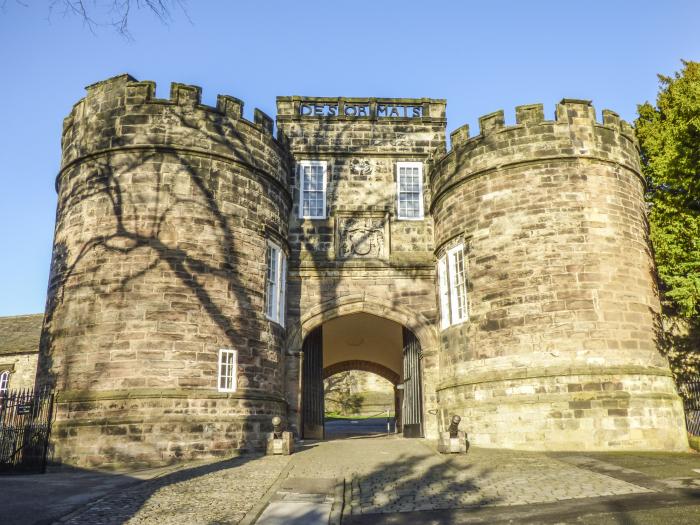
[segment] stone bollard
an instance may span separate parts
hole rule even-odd
[[[294,441],[292,432],[284,431],[282,429],[282,419],[276,415],[272,420],[273,432],[267,434],[267,446],[266,451],[267,455],[291,455],[294,451]]]
[[[451,418],[451,422],[448,430],[440,433],[438,444],[438,452],[445,454],[466,454],[470,445],[466,434],[467,433],[458,429],[461,420],[460,416],[455,415]]]

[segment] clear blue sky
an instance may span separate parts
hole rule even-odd
[[[516,105],[543,101],[548,115],[553,115],[554,104],[563,97],[593,99],[597,111],[610,108],[633,121],[637,103],[656,98],[658,72],[669,74],[680,68],[680,59],[700,60],[700,3],[696,1],[528,1],[451,2],[369,1],[189,1],[188,18],[175,11],[171,25],[164,26],[146,12],[134,12],[131,22],[132,42],[105,28],[93,35],[77,18],[48,13],[49,0],[23,0],[27,7],[14,0],[8,0],[0,14],[0,232],[0,316],[44,311],[56,202],[54,180],[59,164],[62,119],[83,95],[83,86],[123,72],[158,83],[158,95],[167,97],[170,81],[201,85],[205,103],[214,104],[217,94],[228,94],[244,99],[248,118],[256,106],[274,116],[276,95],[433,97],[448,99],[448,131],[468,122],[474,130],[479,116],[503,108],[511,123]]]

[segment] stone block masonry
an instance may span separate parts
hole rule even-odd
[[[682,411],[666,361],[657,351],[659,301],[647,233],[643,194],[644,188],[635,139],[629,127],[612,112],[603,111],[603,124],[596,123],[594,109],[588,101],[564,100],[556,107],[556,121],[546,121],[541,104],[516,108],[517,124],[505,127],[502,111],[481,118],[479,136],[468,139],[466,130],[457,130],[452,151],[437,163],[431,177],[437,255],[457,237],[467,244],[470,322],[441,332],[439,403],[444,417],[455,411],[462,414],[475,444],[537,449],[658,448],[686,449]]]
[[[608,110],[599,124],[588,101],[564,100],[557,106],[555,120],[545,120],[542,105],[519,106],[516,125],[506,126],[502,111],[480,118],[480,135],[470,138],[466,125],[452,133],[452,151],[446,153],[445,100],[279,97],[276,136],[272,119],[257,109],[252,122],[243,118],[243,101],[219,95],[216,107],[202,106],[199,87],[173,83],[169,100],[155,99],[155,85],[123,75],[92,85],[64,122],[62,164],[56,182],[58,204],[52,263],[37,382],[57,387],[57,411],[52,443],[55,458],[70,464],[109,467],[159,464],[262,447],[273,415],[284,417],[289,428],[299,431],[301,350],[305,335],[331,318],[362,312],[396,321],[414,333],[420,343],[424,431],[434,439],[452,414],[462,415],[464,428],[475,445],[536,449],[686,449],[682,408],[666,363],[657,350],[658,296],[649,246],[637,147],[630,127]],[[453,326],[441,328],[436,273],[437,259],[458,242],[465,246],[468,316]],[[283,326],[264,315],[269,278],[266,252],[272,241],[289,260]],[[299,166],[309,162],[325,166],[323,216],[301,219]],[[398,216],[398,165],[421,166],[421,176],[411,191],[419,194],[424,215],[410,219]],[[236,350],[235,391],[219,392],[219,350]]]
[[[47,315],[42,342],[39,381],[52,383],[57,389],[55,457],[76,464],[110,465],[166,462],[260,446],[273,415],[287,416],[283,390],[283,328],[264,317],[265,256],[268,238],[285,240],[291,200],[287,185],[288,159],[285,151],[272,136],[268,120],[258,114],[258,123],[241,119],[241,102],[231,97],[219,97],[217,109],[200,105],[200,88],[173,83],[169,100],[154,99],[154,84],[120,76],[88,87],[88,96],[76,105],[64,125],[62,167],[57,179],[58,207]],[[237,392],[230,394],[217,392],[217,359],[221,348],[237,350]]]

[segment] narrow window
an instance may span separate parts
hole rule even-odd
[[[222,392],[235,392],[237,387],[237,351],[228,349],[219,349],[219,355],[218,378],[218,390]]]
[[[284,326],[286,291],[286,273],[287,265],[286,256],[279,246],[272,243],[268,243],[266,258],[267,269],[266,278],[265,311],[267,318]]]
[[[0,374],[0,396],[5,394],[8,390],[9,376],[10,375],[9,371],[5,371]]]
[[[275,321],[277,317],[276,306],[277,308],[277,303],[276,299],[278,295],[277,278],[278,268],[277,268],[279,256],[278,257],[279,250],[275,245],[268,244],[266,257],[267,261],[266,290],[266,313],[267,317]]]
[[[463,245],[451,249],[448,253],[448,260],[450,277],[451,301],[451,309],[452,325],[467,320],[467,305],[466,274]]]
[[[324,161],[303,161],[299,164],[300,186],[299,218],[322,219],[326,217],[326,181],[327,163]]]
[[[422,220],[424,214],[423,205],[422,164],[418,162],[399,162],[397,165],[397,204],[398,208],[397,213],[398,219],[413,220]]]
[[[441,329],[463,322],[468,320],[467,285],[466,263],[463,244],[449,250],[438,261],[438,287],[440,303],[440,311]]]
[[[439,287],[440,305],[441,325],[441,329],[447,328],[450,324],[450,305],[448,281],[446,256],[444,256],[438,260],[438,273]]]

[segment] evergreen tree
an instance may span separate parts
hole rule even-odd
[[[660,280],[668,355],[674,372],[679,379],[698,373],[700,362],[700,275],[700,62],[683,61],[683,68],[672,77],[659,75],[660,87],[655,107],[648,102],[638,106],[639,116],[634,124],[641,148],[643,171],[647,181],[647,201],[649,205],[650,233]]]

